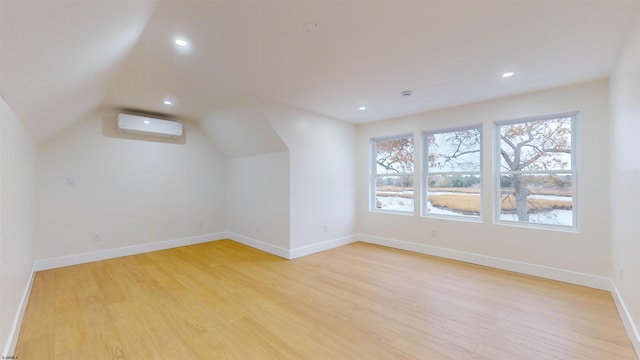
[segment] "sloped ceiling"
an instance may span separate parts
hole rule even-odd
[[[226,158],[235,158],[275,152],[286,151],[287,147],[264,114],[260,101],[253,99],[244,99],[228,105],[206,116],[200,122],[204,131],[214,142]]]
[[[118,68],[132,50],[151,15],[155,5],[154,1],[27,1],[1,0],[0,5],[0,94],[22,121],[26,124],[32,135],[38,142],[79,119],[102,104],[110,82],[117,73]]]
[[[243,1],[147,0],[71,0],[61,1],[1,0],[0,5],[0,94],[40,142],[96,108],[131,108],[205,122],[217,117],[219,124],[232,122],[237,116],[262,122],[259,112],[240,109],[245,99],[255,98],[281,103],[338,119],[359,123],[607,77],[640,5],[638,0],[586,1],[582,0],[426,1],[381,1],[247,0]],[[189,40],[189,47],[177,48],[172,42],[179,36]],[[305,31],[305,24],[317,24],[316,31]],[[500,75],[511,70],[516,74],[506,80]],[[402,90],[413,90],[412,97],[401,97]],[[163,105],[164,98],[172,98],[174,105]],[[366,111],[357,110],[362,105],[368,106]],[[240,151],[229,148],[229,154]]]

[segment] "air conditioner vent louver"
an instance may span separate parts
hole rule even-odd
[[[120,113],[118,116],[118,130],[124,132],[156,135],[157,136],[162,136],[177,137],[182,136],[183,130],[182,123],[176,121],[166,120],[142,116]]]

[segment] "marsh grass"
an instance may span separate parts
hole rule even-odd
[[[454,194],[429,194],[429,200],[432,206],[441,209],[467,214],[479,214],[481,206],[479,194],[481,190],[477,187],[469,187],[467,188],[429,188],[430,192],[446,192]],[[555,210],[572,210],[572,201],[568,200],[558,200],[529,198],[527,199],[529,213],[534,213],[545,212]],[[413,188],[403,188],[391,186],[383,186],[377,188],[376,196],[386,197],[414,198]],[[505,213],[516,212],[516,207],[515,195],[510,194],[503,194],[501,197],[501,212]],[[567,190],[549,189],[536,189],[532,194],[543,195],[553,195],[562,196],[570,195]],[[510,189],[501,189],[507,191]]]
[[[447,210],[469,214],[480,214],[480,197],[476,195],[454,194],[443,194],[441,195],[433,195],[429,196],[429,200],[434,207]],[[572,210],[572,202],[561,200],[537,199],[530,198],[527,200],[529,213],[542,212],[560,209],[565,210]],[[516,203],[514,195],[503,195],[501,198],[501,212],[516,212]]]
[[[440,195],[434,195],[428,196],[432,206],[438,208],[466,214],[480,214],[480,196],[476,195],[450,194],[444,194]]]
[[[408,188],[410,187],[405,188],[394,186],[380,186],[376,188],[376,197],[390,197],[409,198],[413,199],[414,197],[413,188]]]
[[[554,210],[572,210],[572,202],[564,200],[536,199],[529,198],[527,201],[528,207],[529,212],[542,212]],[[516,211],[516,200],[514,195],[502,195],[501,198],[501,208],[503,212]]]

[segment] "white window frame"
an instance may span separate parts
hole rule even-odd
[[[422,131],[422,169],[421,188],[422,192],[421,201],[421,214],[423,217],[442,218],[463,221],[482,222],[483,218],[483,214],[482,210],[483,206],[483,158],[484,151],[483,150],[483,128],[482,124],[429,131]],[[428,212],[428,189],[429,191],[428,179],[430,175],[441,175],[445,176],[454,175],[476,175],[480,178],[480,182],[479,186],[480,190],[479,194],[480,198],[480,213],[477,215],[466,215],[462,214],[458,215],[436,214]],[[480,135],[479,170],[475,171],[430,171],[429,160],[429,146],[427,137],[432,134],[436,134],[451,133],[461,131],[470,130],[477,129]]]
[[[530,228],[572,232],[579,232],[578,214],[579,210],[578,187],[578,154],[577,150],[578,144],[578,111],[570,112],[516,119],[504,121],[499,121],[494,123],[494,149],[495,153],[494,164],[494,187],[495,193],[493,197],[494,201],[494,223],[496,224]],[[571,170],[523,171],[504,171],[501,168],[501,144],[500,127],[507,125],[557,119],[559,118],[571,118]],[[570,173],[572,178],[572,225],[553,224],[549,224],[537,222],[531,222],[504,220],[500,219],[501,211],[501,175],[519,173],[534,175],[553,174],[565,174]]]
[[[369,205],[370,212],[376,212],[396,214],[407,215],[414,215],[416,207],[416,203],[415,199],[416,195],[415,173],[416,157],[415,137],[413,133],[404,133],[406,134],[374,138],[370,139],[370,158]],[[386,174],[377,174],[377,165],[376,161],[377,155],[377,143],[392,140],[401,139],[403,138],[411,138],[413,145],[413,164],[414,172],[410,173]],[[414,190],[413,195],[413,209],[410,211],[376,208],[376,200],[377,178],[380,176],[388,176],[411,177],[413,180],[413,186]]]

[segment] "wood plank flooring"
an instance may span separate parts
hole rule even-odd
[[[21,360],[64,359],[437,359],[637,359],[608,292],[362,243],[356,243],[291,261],[285,260],[228,240],[209,243],[38,272],[24,318],[15,355]]]

